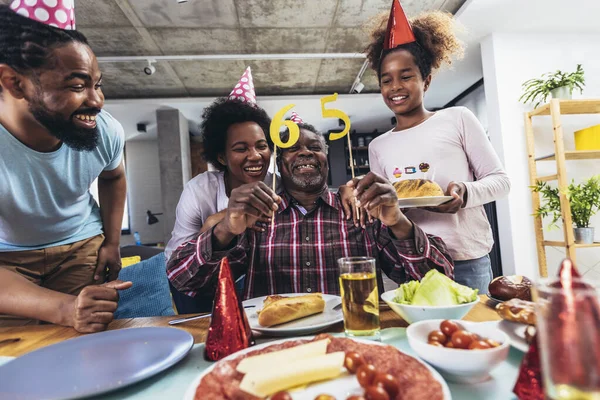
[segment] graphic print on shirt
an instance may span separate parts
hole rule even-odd
[[[413,165],[403,167],[399,167],[396,165],[394,165],[392,175],[389,180],[393,183],[400,180],[404,176],[405,179],[415,179],[420,178],[425,179],[432,180],[432,172],[436,170],[427,162],[420,162],[418,168],[418,169]],[[418,174],[420,172],[422,176],[408,176],[411,175]]]

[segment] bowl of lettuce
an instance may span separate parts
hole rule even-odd
[[[465,316],[478,301],[478,290],[457,283],[436,270],[430,270],[421,281],[410,281],[401,285],[397,289],[385,292],[381,297],[390,307],[394,311],[408,323],[432,319],[460,319]]]

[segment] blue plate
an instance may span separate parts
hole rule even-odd
[[[192,335],[183,330],[175,328],[148,327],[117,330],[88,335],[64,341],[26,354],[0,366],[0,399],[28,400],[53,399],[73,399],[106,393],[146,379],[174,365],[184,358],[192,348],[194,341]]]

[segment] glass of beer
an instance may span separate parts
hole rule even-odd
[[[340,271],[339,279],[341,292],[345,331],[346,336],[353,337],[358,337],[366,339],[380,340],[379,305],[379,298],[376,274],[376,262],[374,258],[368,257],[350,257],[337,259]]]
[[[548,398],[555,400],[600,400],[600,285],[596,282],[590,282],[575,278],[566,285],[555,279],[542,280],[534,288],[534,297],[536,301],[536,315],[538,331],[538,340],[545,391]]]

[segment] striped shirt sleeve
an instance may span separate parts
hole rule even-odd
[[[389,278],[399,283],[406,281],[406,276],[419,281],[430,269],[436,269],[454,280],[454,268],[452,259],[445,244],[441,238],[427,234],[413,223],[414,238],[406,240],[394,239],[387,227],[380,224],[375,228],[376,241],[380,251],[380,263],[383,270]]]
[[[167,264],[167,277],[176,289],[189,296],[194,296],[201,291],[214,291],[219,269],[220,262],[223,257],[228,257],[231,269],[235,279],[243,274],[247,264],[246,256],[247,250],[247,241],[246,236],[242,235],[235,238],[230,249],[223,251],[213,251],[212,247],[214,227],[198,236],[196,240],[183,243],[173,253]]]

